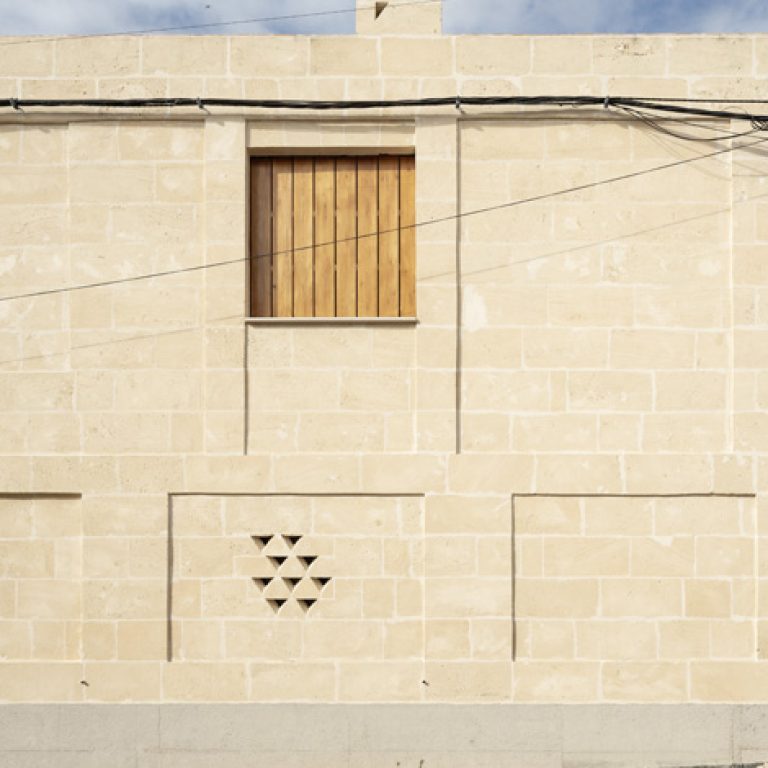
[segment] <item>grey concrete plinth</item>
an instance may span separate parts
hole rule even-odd
[[[444,768],[605,768],[617,766],[727,766],[768,762],[768,705],[564,705],[205,705],[75,705],[4,705],[0,707],[0,765],[4,768],[199,768]]]

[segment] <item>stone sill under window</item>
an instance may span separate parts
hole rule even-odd
[[[250,317],[245,319],[246,325],[253,326],[316,326],[320,327],[329,326],[401,326],[410,327],[418,325],[419,321],[416,317],[330,317],[326,318],[320,317],[309,317],[305,318],[297,317],[273,318]]]

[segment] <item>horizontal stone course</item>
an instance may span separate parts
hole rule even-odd
[[[258,749],[297,766],[318,754],[330,764],[561,765],[736,762],[763,749],[761,710],[727,708],[549,707],[545,702],[740,702],[764,700],[768,603],[764,504],[767,390],[764,157],[748,149],[702,160],[702,147],[658,132],[610,109],[491,109],[447,108],[308,113],[234,107],[178,110],[7,110],[0,128],[0,297],[53,290],[0,303],[0,700],[44,703],[36,743],[22,711],[6,703],[8,764],[101,764],[196,765],[207,748],[225,765],[242,765]],[[354,99],[470,95],[628,94],[649,97],[759,97],[768,71],[765,36],[436,36],[431,13],[380,35],[141,37],[0,41],[0,70],[5,94],[25,98],[213,96],[229,98]],[[400,326],[245,323],[250,235],[248,157],[276,153],[415,152],[416,157],[418,322]],[[270,555],[256,551],[255,522],[302,536],[306,549],[270,587]],[[321,588],[300,570],[328,567],[328,601],[302,607]],[[739,128],[721,122],[667,126],[710,138]],[[91,727],[86,710],[48,707],[45,702],[100,702]],[[275,706],[205,708],[205,702],[277,702]],[[126,702],[199,702],[199,707],[133,707]],[[337,710],[277,706],[286,702],[337,702]],[[276,612],[267,601],[296,588],[296,599]],[[388,710],[370,702],[419,702],[420,709]],[[492,706],[516,700],[541,709]]]

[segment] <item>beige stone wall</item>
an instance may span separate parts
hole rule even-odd
[[[757,148],[701,157],[732,145],[691,143],[660,133],[611,110],[485,110],[465,108],[313,114],[241,109],[9,111],[0,116],[0,297],[53,291],[0,302],[0,700],[49,701],[760,701],[765,700],[766,459],[768,424],[765,151]],[[768,41],[763,37],[378,37],[221,37],[0,41],[0,91],[20,98],[171,96],[354,98],[476,94],[572,94],[758,98],[768,78]],[[417,324],[247,322],[248,152],[413,149],[417,172]],[[722,123],[684,129],[704,135],[739,128]],[[540,198],[480,215],[471,212],[528,198]]]
[[[517,618],[518,700],[534,700],[681,701],[689,698],[706,699],[712,690],[708,678],[714,669],[728,669],[724,662],[755,660],[758,646],[756,612],[758,583],[755,559],[755,506],[751,498],[690,496],[686,497],[561,498],[529,497],[515,500],[515,541],[516,549],[515,614]]]

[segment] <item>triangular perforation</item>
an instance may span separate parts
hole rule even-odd
[[[321,591],[331,581],[331,577],[327,577],[313,576],[312,579],[316,584]]]
[[[287,601],[287,598],[275,598],[267,600],[269,604],[276,613],[278,613],[283,606]]]
[[[295,589],[301,580],[300,578],[296,577],[286,577],[283,579],[291,589]]]
[[[260,551],[263,550],[274,537],[270,535],[258,534],[250,536],[251,538]]]
[[[291,548],[295,547],[298,542],[303,538],[299,535],[284,535],[283,537]]]
[[[305,599],[301,599],[297,601],[301,607],[307,613],[318,600],[314,598],[307,598]]]
[[[269,559],[278,570],[285,562],[288,558],[288,556],[282,555],[270,555]]]
[[[284,579],[280,577],[276,577],[269,582],[269,584],[265,586],[263,593],[266,598],[271,599],[288,599],[291,595],[292,590],[286,583]]]
[[[378,19],[388,5],[388,0],[378,0],[375,4],[375,18]]]
[[[312,565],[317,559],[317,556],[313,555],[304,555],[300,557],[300,559],[305,567],[305,568],[309,569]]]

